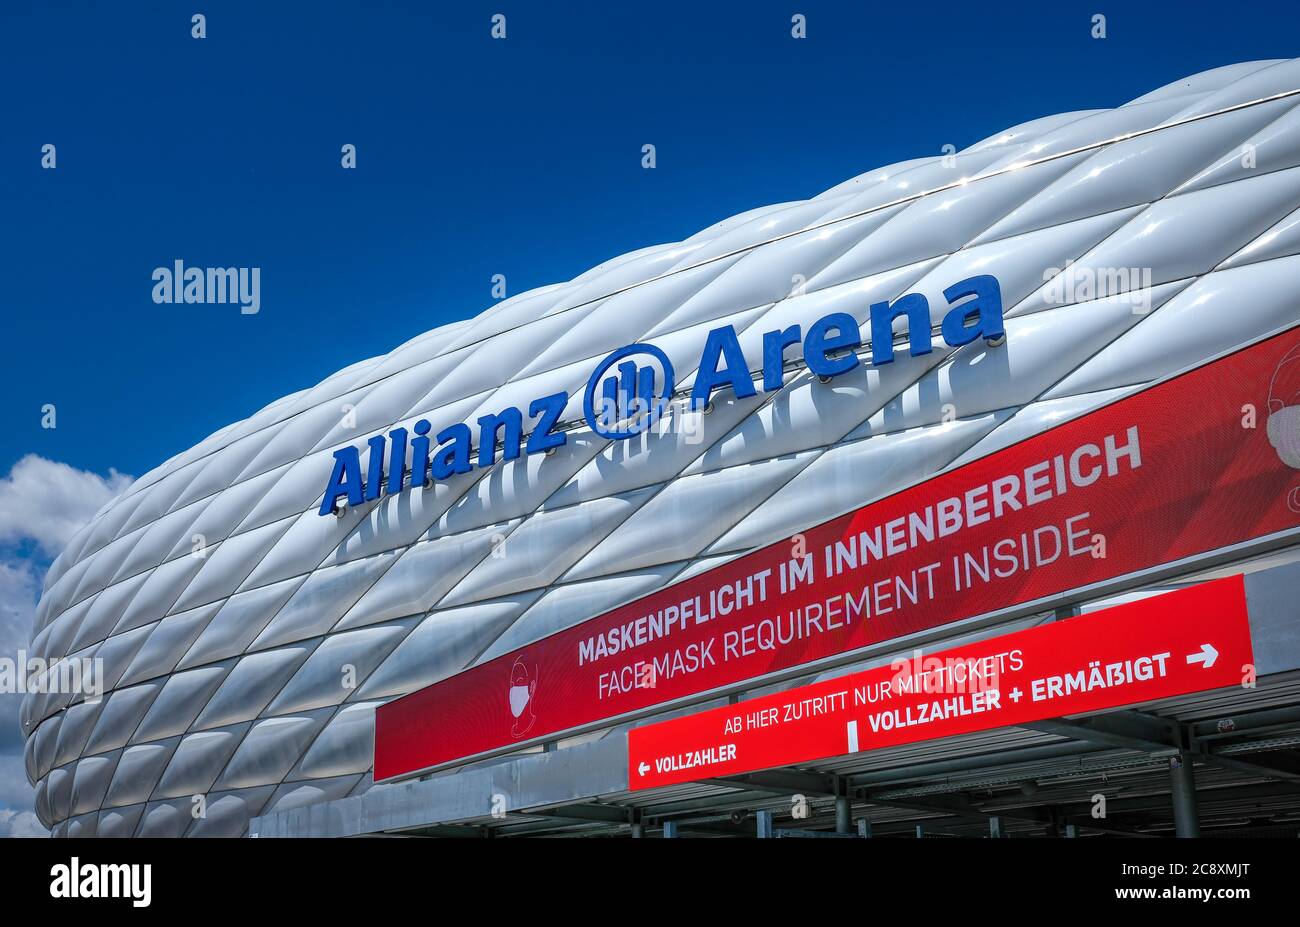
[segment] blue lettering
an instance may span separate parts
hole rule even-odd
[[[733,325],[710,330],[704,349],[691,396],[691,408],[702,409],[707,405],[713,389],[730,384],[737,399],[755,396],[756,391]],[[719,371],[718,365],[720,360],[725,360],[725,367]]]
[[[932,351],[931,320],[928,300],[921,294],[907,294],[891,304],[883,302],[872,305],[870,311],[872,351],[872,363],[876,365],[894,362],[893,321],[900,316],[907,318],[910,353],[914,356],[927,354]]]
[[[860,362],[855,352],[861,344],[860,330],[855,319],[847,313],[832,313],[820,319],[810,327],[804,343],[804,358],[810,370],[820,377],[832,377],[854,369]],[[847,350],[847,354],[831,359],[830,352]],[[828,334],[832,328],[837,332],[833,337]]]
[[[504,428],[502,459],[506,462],[519,457],[522,431],[522,414],[518,408],[510,407],[497,414],[480,417],[478,423],[480,427],[479,440],[478,467],[490,467],[495,463],[497,432]]]
[[[415,423],[413,429],[417,437],[412,440],[412,453],[411,486],[423,486],[428,482],[430,463],[430,449],[431,441],[428,434],[431,429],[431,423],[426,419],[421,419]]]
[[[407,442],[407,431],[400,427],[393,430],[388,434],[392,441],[389,459],[389,472],[387,484],[387,491],[390,495],[402,491],[406,470],[405,462]]]
[[[472,435],[469,425],[459,423],[442,430],[437,436],[439,446],[431,462],[432,477],[436,480],[445,480],[457,474],[467,473],[472,469],[470,458]]]
[[[781,389],[784,379],[784,352],[786,347],[799,343],[801,339],[801,326],[795,325],[782,330],[775,330],[765,333],[763,340],[764,351],[763,368],[764,374],[763,387],[766,392]]]
[[[944,295],[950,305],[970,295],[974,298],[951,309],[942,321],[941,330],[946,343],[955,347],[964,345],[982,337],[989,341],[998,342],[1005,336],[1005,331],[1000,286],[996,278],[990,275],[979,275],[959,282],[944,290]]]
[[[566,443],[567,438],[564,432],[552,432],[568,401],[568,392],[562,392],[536,399],[529,406],[529,416],[540,416],[534,429],[529,436],[525,450],[529,454],[543,452],[551,448],[562,446]]]
[[[380,497],[383,474],[383,459],[386,447],[386,440],[381,434],[368,439],[367,443],[369,447],[368,464],[365,486],[365,497],[367,501],[372,501]]]
[[[359,452],[353,445],[336,450],[333,455],[335,462],[319,513],[322,516],[336,513],[335,505],[339,496],[346,496],[349,505],[360,506],[364,501]]]

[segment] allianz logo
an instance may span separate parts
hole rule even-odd
[[[56,864],[51,869],[50,896],[57,899],[71,899],[130,898],[133,907],[142,908],[151,905],[151,864],[105,864],[83,863],[74,855],[68,864]]]
[[[533,399],[526,412],[515,406],[477,419],[477,435],[468,423],[456,423],[433,435],[427,419],[368,438],[364,468],[361,449],[350,444],[333,452],[334,462],[318,513],[324,517],[417,486],[429,486],[477,468],[490,468],[497,460],[512,461],[522,454],[551,453],[568,441],[559,419],[571,399],[568,391]],[[620,441],[645,431],[663,415],[673,398],[675,385],[673,365],[664,351],[650,343],[634,343],[615,350],[590,375],[583,398],[584,420],[599,437]],[[761,388],[765,393],[781,389],[785,381],[786,350],[801,343],[805,365],[824,383],[858,367],[862,361],[857,352],[864,344],[858,321],[846,312],[825,314],[805,328],[797,325],[765,332],[762,337]],[[945,344],[957,348],[982,338],[995,347],[1003,342],[1005,333],[1000,285],[993,275],[978,275],[957,282],[942,292],[949,308],[939,328]],[[726,325],[709,331],[689,399],[690,410],[708,411],[714,391],[728,388],[738,400],[757,395],[758,388],[734,326]],[[924,294],[912,293],[869,307],[871,364],[884,365],[895,361],[895,320],[904,320],[907,349],[913,357],[933,351],[930,304]]]

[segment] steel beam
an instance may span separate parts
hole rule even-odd
[[[835,829],[838,834],[850,834],[852,829],[851,814],[851,802],[847,795],[840,795],[835,798]]]
[[[835,776],[812,773],[789,769],[766,772],[759,772],[725,778],[715,778],[700,780],[701,784],[730,788],[790,795],[800,794],[821,797],[836,797]]]
[[[628,824],[634,821],[635,811],[611,804],[589,803],[576,803],[544,809],[530,809],[521,813],[531,816],[542,816],[594,823]]]
[[[983,753],[967,757],[922,762],[853,774],[848,777],[852,787],[864,787],[940,777],[969,771],[986,771],[992,775],[1024,764],[1086,756],[1104,752],[1100,747],[1076,741],[1067,741],[1036,746],[1016,748],[992,754]]]
[[[1142,752],[1162,752],[1178,748],[1177,729],[1173,722],[1132,711],[1119,711],[1080,720],[1050,719],[1020,725],[1025,728],[1111,747]]]
[[[1171,797],[1176,837],[1182,838],[1197,837],[1200,833],[1192,755],[1185,751],[1170,759]]]
[[[1221,718],[1196,722],[1190,726],[1191,736],[1201,742],[1284,731],[1300,731],[1300,706],[1285,707],[1228,714]]]
[[[1273,763],[1265,764],[1250,760],[1243,760],[1214,751],[1202,751],[1194,750],[1188,752],[1196,761],[1256,777],[1274,779],[1300,786],[1300,769],[1291,760],[1283,759],[1283,767]]]

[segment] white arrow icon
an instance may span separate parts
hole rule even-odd
[[[643,761],[639,764],[638,771],[639,775],[644,776],[650,768],[650,765]]]
[[[1209,643],[1205,643],[1201,647],[1199,651],[1186,656],[1186,662],[1189,664],[1201,663],[1204,669],[1210,669],[1215,663],[1219,654],[1217,650]]]

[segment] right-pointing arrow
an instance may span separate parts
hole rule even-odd
[[[1209,643],[1206,643],[1201,646],[1200,650],[1186,656],[1186,663],[1191,664],[1200,663],[1204,669],[1210,669],[1215,663],[1219,654],[1217,650]]]

